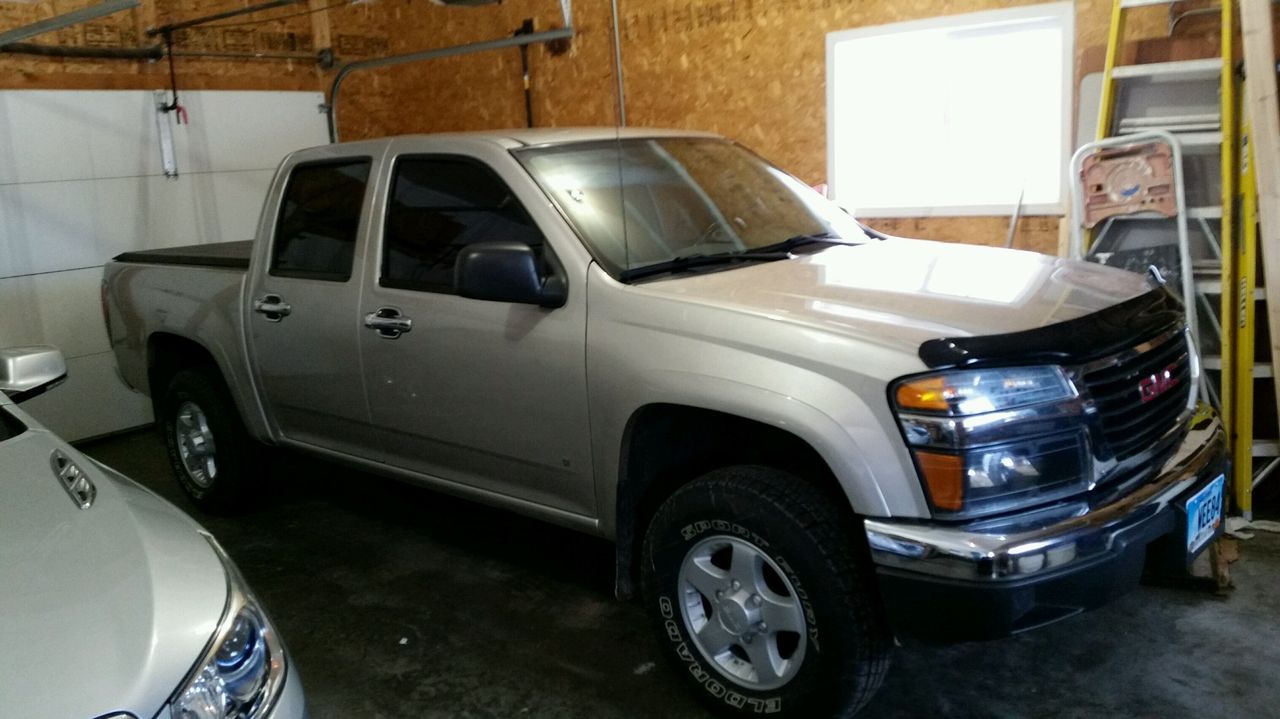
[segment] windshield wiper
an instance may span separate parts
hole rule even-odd
[[[697,254],[675,257],[668,260],[645,266],[624,270],[621,274],[622,281],[629,281],[657,275],[684,271],[706,266],[730,264],[742,261],[772,261],[789,259],[793,250],[805,245],[820,243],[842,245],[855,245],[832,233],[797,234],[796,235],[775,243],[754,248],[732,252],[717,253],[709,255]]]
[[[624,270],[621,274],[621,280],[628,281],[663,274],[679,272],[701,267],[736,263],[743,261],[771,261],[787,259],[791,256],[788,252],[782,251],[761,252],[761,249],[741,252],[706,255],[700,254],[677,257],[653,264]]]
[[[736,256],[743,257],[750,257],[757,254],[788,253],[802,246],[812,244],[821,243],[839,245],[847,245],[856,244],[847,241],[839,236],[832,233],[814,233],[812,234],[798,234],[781,241],[767,245],[739,252]]]

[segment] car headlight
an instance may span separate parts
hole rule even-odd
[[[1087,487],[1093,472],[1083,421],[1083,406],[1075,388],[1062,369],[1053,365],[954,371],[904,378],[890,386],[891,401],[935,515],[959,518],[995,513],[1071,494]]]
[[[248,590],[234,565],[214,540],[206,535],[215,551],[222,560],[228,577],[229,593],[227,607],[209,648],[192,673],[179,688],[170,703],[171,719],[251,719],[265,715],[277,699],[283,686],[286,672],[286,659],[283,647],[268,619]]]

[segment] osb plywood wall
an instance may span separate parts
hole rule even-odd
[[[333,47],[349,60],[387,54],[387,36],[370,36],[363,32],[330,32],[328,13],[306,13],[312,8],[324,8],[324,3],[303,3],[258,14],[244,16],[174,32],[175,49],[180,56],[175,61],[179,88],[190,90],[320,90],[323,75],[312,58],[319,47]],[[169,86],[169,65],[164,61],[134,60],[60,59],[42,56],[0,54],[0,87],[28,90],[79,88],[86,90],[146,90]],[[113,50],[157,46],[162,38],[147,36],[146,29],[244,7],[249,1],[225,0],[144,0],[138,8],[34,37],[26,42],[57,46]],[[96,4],[94,0],[0,0],[0,29],[10,29]],[[369,5],[334,10],[357,20],[376,12]],[[242,59],[247,55],[295,55],[297,59]],[[238,58],[199,59],[190,54],[233,55]]]
[[[825,34],[836,30],[1028,4],[1028,0],[619,0],[627,124],[712,130],[740,140],[810,183],[822,182],[825,174]],[[510,35],[528,17],[539,31],[563,25],[559,0],[514,0],[479,8],[444,8],[419,0],[376,0],[303,14],[332,4],[319,0],[299,4],[179,33],[179,51],[309,53],[329,45],[341,61],[449,46]],[[358,73],[346,82],[337,110],[344,140],[401,133],[498,128],[525,124],[519,51],[513,49]],[[535,126],[612,125],[619,119],[609,0],[574,0],[572,11],[576,36],[563,53],[539,45],[528,49]],[[168,84],[165,63],[0,57],[0,87],[151,88]],[[305,60],[236,60],[180,58],[178,62],[179,85],[195,89],[327,89],[332,74]],[[37,39],[41,42],[92,47],[134,47],[156,43],[143,32],[147,27],[244,6],[249,0],[144,0],[141,8]],[[989,244],[1004,243],[1008,220],[1002,217],[873,220],[873,225],[897,234]],[[1110,15],[1111,0],[1077,0],[1077,77],[1100,68]],[[1129,60],[1151,61],[1213,53],[1217,25],[1211,18],[1181,26],[1176,39],[1143,43]],[[85,5],[85,1],[0,2],[0,28],[9,28]],[[1019,223],[1014,246],[1054,253],[1058,245],[1059,223],[1054,217],[1027,217]],[[1165,34],[1165,8],[1138,10],[1130,25],[1131,36],[1159,38]]]

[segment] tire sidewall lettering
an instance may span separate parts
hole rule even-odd
[[[723,701],[731,707],[741,710],[746,709],[757,714],[770,714],[782,711],[783,701],[781,697],[758,698],[750,697],[728,688],[721,682],[695,658],[695,654],[684,641],[680,639],[674,647],[677,656],[686,663],[688,671],[709,695]]]
[[[750,529],[729,521],[718,519],[713,520],[698,520],[682,527],[680,531],[682,539],[687,541],[707,532],[712,531],[742,538],[752,542],[762,548],[770,546],[768,542]]]
[[[658,595],[658,608],[662,618],[666,637],[672,643],[675,654],[686,666],[694,680],[711,696],[738,710],[759,714],[774,714],[782,711],[784,700],[781,696],[752,697],[733,690],[719,680],[713,669],[707,668],[686,641],[683,628],[677,619],[674,599],[665,595]],[[792,564],[774,550],[771,543],[752,530],[735,522],[720,519],[695,520],[681,527],[679,545],[682,553],[695,540],[708,533],[722,534],[746,540],[766,551],[786,574],[802,607],[807,627],[807,638],[815,657],[819,651],[817,616],[809,596]]]
[[[784,556],[773,556],[774,560],[787,575],[792,584],[796,595],[801,604],[802,609],[805,616],[808,639],[814,649],[820,651],[818,626],[816,614],[809,596],[806,590],[798,578],[798,574]]]

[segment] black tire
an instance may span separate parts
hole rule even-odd
[[[181,370],[172,377],[158,406],[160,424],[164,437],[172,470],[181,488],[201,510],[212,513],[228,513],[240,508],[248,490],[254,483],[261,458],[260,446],[247,433],[228,389],[216,368],[199,367]],[[180,425],[190,434],[193,407],[199,412],[204,435],[213,441],[203,446],[212,448],[201,456],[213,459],[213,465],[205,467],[211,471],[189,471],[187,458],[193,456],[191,442],[181,442],[178,430]]]
[[[873,574],[865,541],[816,488],[799,478],[765,466],[738,466],[716,470],[680,488],[661,505],[647,529],[642,548],[642,593],[664,654],[689,681],[700,699],[719,714],[736,717],[764,714],[780,717],[850,717],[866,704],[880,686],[888,669],[892,637],[872,584]],[[732,607],[733,597],[741,597],[740,583],[717,591],[716,600],[680,577],[686,558],[716,565],[711,571],[732,574],[732,556],[742,546],[746,556],[757,547],[763,575],[774,597],[792,597],[803,618],[792,638],[787,632],[733,634],[765,615],[749,614],[762,598],[754,594]],[[788,672],[777,671],[771,680],[782,685],[762,688],[758,662],[746,655],[761,636],[772,658],[791,650]],[[692,631],[697,621],[701,633],[716,621],[738,643],[710,658]],[[735,678],[720,662],[752,675]]]

